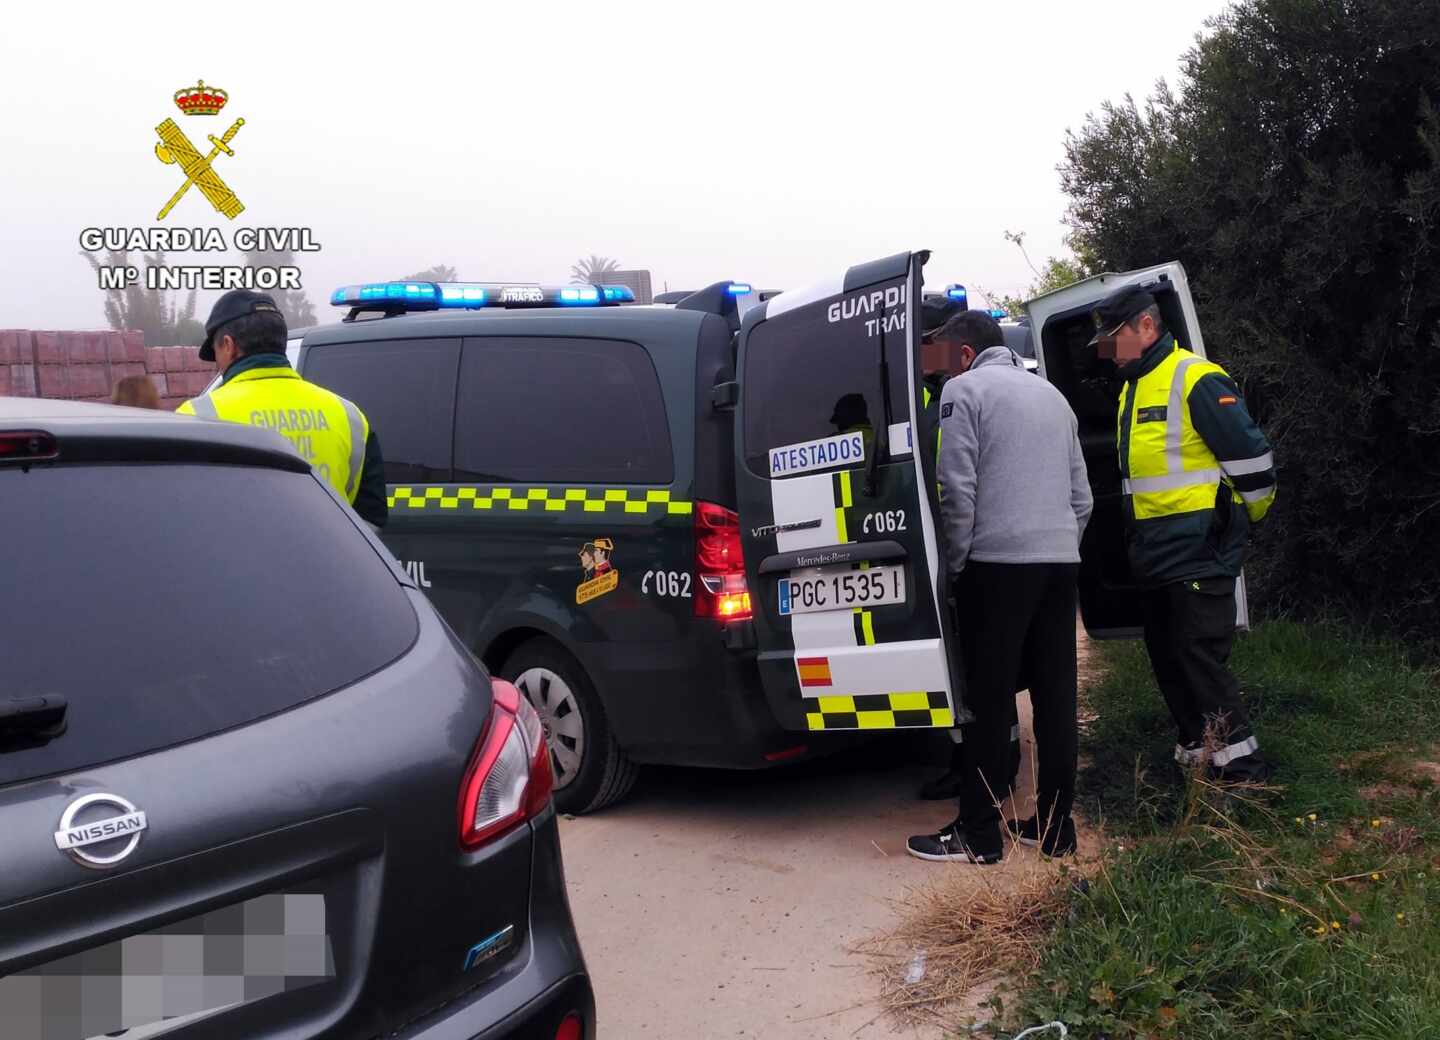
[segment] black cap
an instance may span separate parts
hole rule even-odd
[[[271,312],[280,314],[280,310],[271,295],[244,289],[227,291],[214,305],[205,325],[206,337],[199,350],[199,359],[212,362],[216,359],[213,347],[215,335],[221,327],[231,321],[254,313]]]
[[[1120,326],[1157,303],[1155,297],[1148,291],[1138,285],[1129,285],[1115,291],[1101,301],[1091,312],[1095,333],[1088,345],[1094,345],[1102,338],[1115,331]]]
[[[952,316],[965,310],[965,304],[946,295],[934,294],[925,294],[922,298],[920,310],[921,332],[923,337],[928,337],[941,328]]]

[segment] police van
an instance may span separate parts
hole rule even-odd
[[[337,289],[331,303],[350,310],[344,322],[307,331],[291,348],[302,375],[359,403],[377,430],[385,456],[390,516],[383,538],[468,646],[537,705],[550,742],[558,799],[567,812],[592,811],[626,794],[643,762],[755,768],[825,750],[857,731],[950,727],[965,716],[938,535],[933,452],[916,449],[923,390],[918,337],[923,253],[906,253],[850,268],[832,280],[738,308],[746,285],[721,283],[667,307],[630,307],[623,287],[381,282]],[[1086,627],[1099,636],[1136,633],[1138,603],[1124,557],[1114,427],[1118,386],[1113,365],[1087,349],[1092,304],[1127,280],[1151,286],[1182,343],[1204,351],[1182,268],[1175,264],[1081,283],[1031,303],[1041,373],[1060,388],[1077,412],[1097,505],[1083,548],[1080,598]]]
[[[641,762],[755,768],[806,756],[839,742],[781,726],[763,695],[756,667],[752,600],[741,556],[733,458],[735,334],[748,285],[726,282],[692,294],[674,307],[621,306],[634,298],[624,287],[412,282],[349,286],[335,291],[331,303],[347,310],[346,320],[291,336],[292,361],[305,377],[358,403],[377,432],[385,458],[389,519],[382,537],[462,639],[495,673],[512,681],[538,707],[549,739],[558,801],[567,812],[591,811],[626,794]]]

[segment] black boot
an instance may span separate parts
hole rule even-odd
[[[1272,778],[1275,771],[1273,766],[1258,751],[1234,760],[1221,767],[1212,765],[1207,768],[1207,775],[1212,782],[1235,784],[1267,784]]]

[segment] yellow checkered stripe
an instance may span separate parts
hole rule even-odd
[[[391,510],[516,512],[520,511],[556,513],[571,512],[652,515],[690,515],[693,507],[692,502],[673,500],[670,490],[662,489],[493,486],[485,485],[430,485],[426,486],[393,486],[389,488],[387,501]]]
[[[832,489],[834,494],[837,538],[837,543],[843,544],[850,540],[848,525],[848,513],[854,506],[850,471],[843,470],[832,474]]]
[[[949,728],[955,724],[944,691],[922,691],[850,696],[821,696],[806,704],[818,709],[806,712],[808,730],[873,729],[889,729],[911,727],[930,727]]]

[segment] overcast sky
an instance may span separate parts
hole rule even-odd
[[[1223,0],[1055,2],[699,3],[249,4],[234,6],[57,3],[12,5],[0,43],[0,229],[0,328],[103,328],[100,293],[77,240],[85,226],[148,227],[183,177],[154,157],[155,125],[172,115],[198,146],[243,116],[234,156],[215,163],[247,209],[231,223],[192,190],[163,224],[192,227],[310,226],[323,251],[302,257],[305,289],[326,319],[328,291],[341,283],[398,277],[439,262],[454,265],[463,279],[566,281],[573,260],[594,252],[652,271],[655,287],[690,288],[728,277],[781,288],[806,284],[847,265],[907,249],[934,249],[926,284],[959,281],[1004,292],[1021,290],[1033,276],[1004,231],[1023,231],[1034,262],[1062,250],[1064,199],[1057,182],[1065,135],[1106,99],[1148,95],[1159,76],[1175,81],[1179,58]],[[180,117],[171,95],[200,78],[230,92],[220,117]]]

